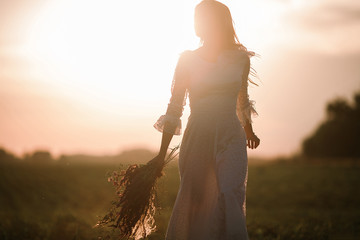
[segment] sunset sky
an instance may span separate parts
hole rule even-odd
[[[19,155],[39,149],[48,150],[55,155],[76,153],[101,154],[115,154],[125,149],[140,147],[156,150],[160,147],[161,134],[152,127],[158,117],[165,113],[170,96],[170,88],[174,69],[179,53],[187,49],[196,49],[199,45],[199,40],[195,35],[193,28],[194,7],[200,1],[188,0],[139,0],[135,1],[107,0],[98,1],[88,0],[0,0],[0,147]],[[250,156],[271,157],[294,154],[300,150],[301,142],[306,136],[310,135],[325,117],[325,104],[336,97],[345,97],[350,100],[353,94],[360,89],[360,0],[263,0],[235,1],[223,0],[232,13],[239,40],[249,49],[262,56],[251,61],[258,74],[258,87],[252,85],[249,89],[250,98],[256,101],[256,106],[259,116],[253,119],[253,129],[262,141],[257,150],[248,150]],[[184,129],[190,112],[187,104],[182,120]],[[181,142],[182,135],[174,137],[170,146],[174,146]]]

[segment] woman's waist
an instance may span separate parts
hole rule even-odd
[[[234,109],[220,108],[219,109],[215,108],[191,108],[191,110],[189,118],[194,117],[206,118],[206,120],[210,121],[211,119],[228,118],[232,118],[237,117],[236,111],[235,107]]]
[[[241,126],[239,119],[236,113],[236,110],[224,110],[226,109],[219,111],[207,111],[203,110],[191,111],[190,115],[188,119],[188,124],[192,125],[193,124],[202,126],[206,128],[210,126],[212,127],[210,128],[216,128],[223,129],[220,131],[224,131],[227,129],[239,129]]]

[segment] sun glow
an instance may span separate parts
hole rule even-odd
[[[52,82],[60,91],[77,89],[74,97],[87,100],[94,99],[101,105],[117,104],[135,93],[144,97],[150,97],[152,93],[148,91],[154,84],[168,88],[172,71],[171,67],[175,62],[181,50],[193,47],[198,42],[194,37],[192,25],[193,4],[171,4],[166,1],[142,1],[140,7],[138,2],[124,4],[118,1],[108,1],[104,2],[80,0],[76,1],[53,1],[47,4],[42,10],[30,31],[26,50],[31,57],[38,60],[39,68],[51,69],[52,75],[46,80]],[[167,9],[165,12],[159,9]]]
[[[145,146],[158,147],[161,136],[151,127],[160,115],[165,113],[170,96],[170,88],[176,62],[181,52],[187,49],[196,49],[199,45],[199,39],[195,36],[193,19],[195,6],[199,1],[187,0],[177,1],[159,0],[151,1],[143,0],[126,2],[115,0],[98,1],[74,0],[50,0],[45,2],[41,9],[33,13],[32,21],[28,23],[26,43],[18,49],[30,62],[30,70],[21,73],[28,87],[24,93],[16,92],[20,99],[26,99],[22,96],[27,93],[30,100],[22,102],[22,108],[18,108],[20,114],[25,107],[28,113],[24,118],[32,119],[35,127],[26,127],[34,130],[34,135],[39,132],[37,128],[45,129],[41,139],[22,140],[29,146],[47,146],[52,142],[54,152],[82,150],[94,153],[116,151],[120,147]],[[261,54],[268,43],[258,36],[260,32],[269,39],[274,37],[278,17],[283,10],[280,5],[270,7],[262,0],[255,0],[248,4],[235,1],[223,1],[230,9],[240,41],[251,50]],[[185,127],[190,110],[187,105],[182,118]],[[12,144],[20,146],[19,140],[14,138]],[[265,24],[271,22],[271,26]]]
[[[170,2],[165,0],[151,1],[122,2],[113,0],[103,2],[80,0],[68,0],[60,1],[52,0],[45,5],[30,29],[27,43],[25,47],[27,53],[33,59],[37,59],[39,69],[47,69],[50,74],[46,80],[55,85],[58,91],[74,92],[73,97],[88,101],[96,100],[98,105],[116,106],[125,99],[131,98],[131,93],[135,92],[145,98],[151,97],[150,89],[155,85],[168,95],[168,90],[172,75],[174,66],[180,52],[186,49],[193,49],[197,47],[199,42],[193,31],[193,11],[197,2],[189,1]],[[254,2],[253,4],[233,3],[228,4],[234,18],[235,25],[241,42],[251,49],[259,50],[264,41],[256,36],[256,31],[270,18],[279,13],[282,9],[273,7],[271,11],[265,9],[262,2]],[[269,28],[269,37],[273,37],[272,28]]]
[[[62,113],[69,116],[69,124],[83,127],[76,130],[83,142],[84,149],[89,147],[107,149],[119,146],[128,147],[133,144],[145,146],[151,144],[149,140],[153,140],[161,136],[150,127],[165,110],[170,97],[170,88],[175,65],[180,53],[184,50],[197,48],[200,40],[195,36],[193,19],[195,6],[199,1],[186,0],[180,1],[170,1],[164,0],[148,1],[144,0],[125,2],[115,0],[97,1],[75,0],[50,0],[35,14],[36,18],[29,29],[27,42],[23,48],[25,53],[32,62],[31,78],[46,89],[46,94],[51,96],[50,102],[58,102],[59,106],[69,106],[69,110],[58,109],[52,122],[57,121],[62,130],[63,124],[55,116],[63,118]],[[262,25],[271,12],[263,10],[261,16],[252,16],[256,6],[234,3],[229,4],[240,40],[251,50],[256,49],[264,42],[254,40],[251,33]],[[101,135],[98,140],[88,137],[89,129],[93,133],[97,130]],[[186,107],[182,120],[185,127],[190,110]],[[149,139],[144,139],[145,131]],[[70,130],[64,129],[60,132],[67,132]],[[73,145],[69,141],[66,145]]]

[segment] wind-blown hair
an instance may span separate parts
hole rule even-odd
[[[222,37],[225,44],[225,48],[231,48],[236,47],[240,50],[245,51],[249,57],[256,56],[255,52],[251,51],[248,51],[246,47],[242,44],[241,44],[235,31],[234,26],[233,20],[229,8],[225,5],[215,0],[203,0],[195,7],[194,24],[196,35],[200,38],[201,44],[209,40],[216,35],[218,37]],[[256,72],[251,66],[250,74],[256,78]],[[248,81],[255,85],[258,85],[249,78]]]

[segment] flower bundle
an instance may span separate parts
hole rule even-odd
[[[155,202],[156,200],[156,185],[157,179],[163,175],[163,171],[164,166],[177,156],[179,145],[173,148],[165,160],[158,160],[156,157],[144,165],[131,165],[125,170],[119,171],[114,171],[112,175],[108,179],[108,181],[113,183],[118,198],[112,202],[112,207],[109,211],[95,226],[102,226],[106,225],[114,228],[120,230],[120,237],[126,239],[133,238],[137,239],[144,238],[156,229],[154,217],[156,208]]]

